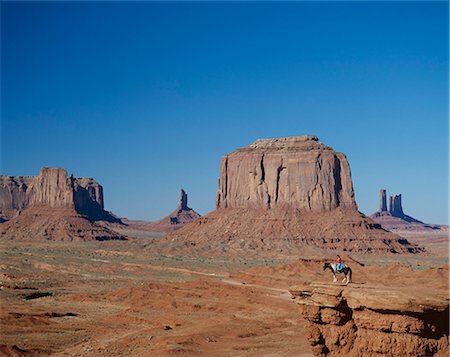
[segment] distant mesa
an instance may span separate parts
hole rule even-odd
[[[92,178],[74,178],[72,174],[69,178],[65,169],[59,168],[41,168],[39,176],[0,176],[0,216],[5,219],[9,219],[15,216],[19,212],[29,207],[42,206],[56,208],[70,208],[88,217],[92,220],[103,220],[117,223],[121,221],[109,212],[104,210],[103,191],[103,187]]]
[[[0,213],[1,223],[0,228],[1,238],[20,239],[75,240],[95,240],[122,239],[126,238],[113,232],[107,228],[95,223],[97,221],[122,224],[120,219],[104,209],[103,194],[103,187],[91,178],[80,178],[68,177],[66,170],[59,168],[41,168],[39,176],[0,176]]]
[[[191,249],[204,254],[223,255],[227,254],[265,256],[283,256],[304,253],[305,247],[322,248],[352,252],[420,252],[421,248],[387,231],[357,210],[349,165],[346,156],[321,143],[316,136],[305,135],[283,138],[257,140],[252,144],[221,157],[219,183],[216,201],[216,210],[154,243],[173,254]]]
[[[370,216],[373,220],[382,225],[383,228],[390,230],[440,230],[443,226],[435,224],[427,224],[404,213],[402,205],[402,194],[391,195],[389,198],[389,209],[387,206],[386,189],[380,189],[380,206],[378,210]]]
[[[142,229],[155,232],[170,232],[178,229],[195,220],[201,216],[199,214],[188,206],[188,196],[182,188],[180,192],[180,197],[177,208],[173,212],[167,216],[155,222],[154,222],[140,226],[139,228]]]

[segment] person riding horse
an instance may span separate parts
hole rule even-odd
[[[344,274],[344,278],[342,281],[347,284],[351,282],[352,278],[352,271],[350,267],[342,263],[342,260],[338,254],[337,258],[338,256],[337,264],[325,262],[323,266],[323,270],[329,269],[332,272],[333,276],[333,282],[337,282],[337,274],[343,273]]]
[[[337,265],[336,267],[338,272],[342,272],[341,271],[344,266],[344,263],[343,265],[342,260],[340,256],[338,254],[337,256]]]

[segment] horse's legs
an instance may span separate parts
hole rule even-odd
[[[345,281],[346,285],[350,282],[350,272],[348,271],[345,275],[345,279],[344,277],[343,282]]]
[[[335,273],[333,271],[333,282],[336,283],[337,282],[337,278]]]

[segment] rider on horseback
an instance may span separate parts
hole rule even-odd
[[[337,263],[336,268],[338,272],[340,272],[344,266],[344,263],[343,265],[342,260],[340,256],[338,254],[337,257]]]

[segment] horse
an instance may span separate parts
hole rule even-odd
[[[336,274],[344,273],[344,279],[341,281],[346,283],[347,284],[351,282],[352,276],[352,272],[351,268],[345,265],[344,264],[342,268],[339,272],[337,269],[337,264],[329,263],[325,262],[323,266],[323,270],[330,269],[333,274],[333,282],[336,283],[337,279]]]

